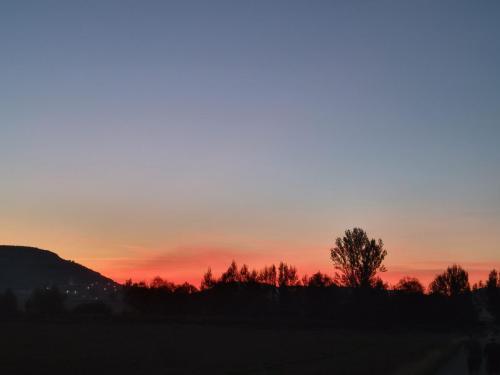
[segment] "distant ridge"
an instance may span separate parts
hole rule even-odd
[[[13,290],[30,290],[35,288],[51,286],[86,285],[94,283],[105,284],[110,283],[117,284],[113,281],[97,272],[72,261],[62,259],[57,254],[50,251],[31,247],[20,246],[0,245],[0,290],[9,288]]]

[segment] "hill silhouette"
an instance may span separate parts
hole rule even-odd
[[[94,284],[106,284],[115,282],[97,272],[72,261],[63,259],[53,252],[32,247],[3,245],[0,245],[0,289],[25,290],[50,286],[66,286],[71,285],[80,286]]]

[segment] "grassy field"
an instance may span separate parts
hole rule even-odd
[[[0,323],[0,374],[7,374],[160,374],[389,374],[403,365],[416,361],[427,353],[447,345],[450,340],[450,335],[422,333],[364,333],[323,328],[259,328],[242,324],[234,325],[126,322],[54,323],[18,322],[14,323]]]

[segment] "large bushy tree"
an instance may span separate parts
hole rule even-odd
[[[429,291],[434,294],[438,294],[448,296],[457,296],[466,292],[470,291],[470,287],[468,278],[468,274],[463,268],[455,264],[449,267],[448,267],[446,271],[436,276],[429,286]]]
[[[330,250],[332,261],[336,270],[336,278],[338,283],[344,286],[355,288],[371,288],[375,287],[377,280],[376,276],[378,272],[385,272],[387,268],[382,264],[387,252],[384,248],[382,240],[369,239],[367,234],[362,228],[353,228],[355,229],[345,231],[344,237],[338,237],[335,242],[335,247]]]
[[[396,290],[402,293],[409,294],[423,294],[425,290],[424,291],[424,287],[417,278],[411,277],[404,277],[396,284],[395,289]]]

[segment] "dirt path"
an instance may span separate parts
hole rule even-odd
[[[463,344],[457,352],[438,372],[436,375],[471,375],[468,370],[467,365],[467,353]],[[482,367],[480,372],[473,373],[475,374],[480,375],[487,374]]]
[[[464,343],[459,349],[443,367],[438,371],[436,375],[488,375],[485,366],[485,360],[484,355],[482,361],[480,370],[475,372],[469,372],[467,364],[467,359],[469,354]],[[481,351],[483,354],[484,348],[490,337],[494,336],[498,329],[494,324],[494,318],[488,311],[486,308],[486,303],[481,298],[476,298],[475,302],[478,313],[478,320],[486,327],[482,337],[478,339],[481,346]]]

